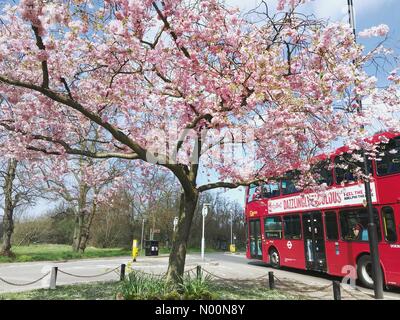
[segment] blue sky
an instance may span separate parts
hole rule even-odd
[[[399,16],[400,10],[400,0],[353,0],[355,11],[355,19],[358,32],[376,25],[385,24],[389,26],[390,30],[389,37],[385,45],[395,50],[397,54],[400,54],[400,20]],[[348,23],[348,15],[347,0],[315,0],[303,5],[301,11],[305,13],[313,14],[318,18],[324,18],[333,21],[340,21]],[[261,2],[256,0],[226,0],[226,3],[240,8],[242,12],[246,12],[257,6]],[[238,188],[238,189],[226,191],[225,196],[237,201],[244,206],[244,188]],[[358,37],[358,42],[364,45],[367,51],[372,48],[382,39],[375,38],[367,39]],[[275,11],[277,0],[268,0],[266,1],[270,6],[270,11]],[[377,75],[380,84],[385,84],[384,75]],[[368,70],[368,72],[374,72],[374,70]]]

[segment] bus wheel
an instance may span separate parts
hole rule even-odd
[[[280,266],[280,259],[279,254],[276,249],[271,249],[269,252],[269,257],[270,265],[274,268],[279,268]]]
[[[358,260],[357,267],[357,272],[358,278],[362,284],[364,286],[371,289],[373,288],[372,268],[372,264],[371,259],[369,255],[364,255]]]

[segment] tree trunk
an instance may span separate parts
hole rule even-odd
[[[81,234],[81,239],[79,245],[79,252],[83,253],[85,250],[87,246],[87,243],[89,239],[91,226],[92,226],[93,219],[96,213],[97,207],[96,203],[97,202],[93,201],[92,209],[90,213],[90,215],[87,220],[88,221],[84,223],[83,228]]]
[[[74,232],[72,248],[74,252],[80,252],[81,243],[82,237],[82,231],[85,212],[82,210],[78,210],[78,213],[76,214],[75,221]]]
[[[76,214],[75,221],[73,241],[72,248],[74,252],[78,252],[83,253],[81,250],[81,245],[82,239],[84,232],[85,222],[85,218],[87,211],[86,205],[87,203],[87,194],[90,188],[85,184],[81,182],[79,191],[78,210]]]
[[[169,258],[169,264],[167,274],[167,281],[175,283],[181,283],[183,279],[184,270],[187,247],[188,240],[193,219],[197,203],[198,197],[198,192],[196,191],[190,195],[184,194],[182,193],[181,197],[181,201],[178,224],[175,232],[173,236],[172,246],[171,251]]]
[[[1,255],[10,257],[14,256],[11,250],[11,239],[14,229],[14,223],[13,216],[15,205],[15,201],[13,201],[12,193],[13,191],[13,184],[16,174],[17,160],[11,158],[8,163],[7,173],[5,178],[5,182],[3,187],[4,193],[4,204],[3,227],[3,242],[1,251]]]

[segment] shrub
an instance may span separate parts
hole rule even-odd
[[[164,296],[170,291],[166,282],[162,279],[154,275],[145,274],[138,271],[132,271],[128,276],[126,280],[122,282],[120,288],[120,292],[125,299],[130,300],[140,300],[149,299],[156,300],[160,299]]]
[[[185,300],[183,299],[194,300],[199,299],[206,300],[215,299],[214,295],[210,292],[211,282],[209,277],[192,278],[189,276],[185,277],[180,285],[175,285],[167,282],[165,278],[154,275],[148,274],[138,271],[132,271],[120,285],[116,296],[120,298],[122,297],[127,300]]]
[[[212,300],[214,297],[210,291],[211,283],[211,276],[205,276],[201,275],[198,279],[197,277],[192,278],[189,276],[185,277],[180,287],[184,299],[193,300]]]

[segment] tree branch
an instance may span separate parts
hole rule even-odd
[[[198,123],[203,119],[208,120],[206,121],[211,121],[212,117],[210,114],[202,114],[204,115],[200,115],[193,119],[193,121],[186,126],[180,136],[177,145],[176,152],[178,152],[182,146],[183,143],[187,135],[187,130],[195,128]]]
[[[15,80],[10,79],[0,76],[0,82],[2,82],[10,85],[29,89],[40,93],[46,96],[54,101],[70,107],[75,110],[79,112],[92,121],[96,123],[108,131],[116,140],[129,147],[136,153],[138,158],[145,160],[147,151],[138,144],[132,140],[125,134],[117,128],[108,122],[104,121],[100,116],[84,108],[81,104],[67,96],[55,92],[47,88]]]
[[[173,31],[169,23],[166,18],[162,13],[155,2],[153,2],[153,6],[155,9],[159,17],[162,21],[164,23],[165,29],[169,30],[171,36],[178,47],[183,53],[185,56],[186,57],[190,59],[191,57],[188,51],[185,47],[181,46],[179,46],[177,42],[178,40],[177,34]]]
[[[42,72],[43,76],[42,85],[43,88],[49,88],[49,77],[47,61],[45,60],[41,62],[42,68]],[[45,46],[41,37],[39,34],[39,32],[38,28],[32,25],[32,28],[34,32],[36,40],[36,44],[39,49],[42,50],[46,50]]]
[[[30,137],[36,140],[51,142],[62,146],[67,153],[73,155],[80,155],[92,158],[104,159],[113,158],[127,159],[131,160],[140,159],[138,155],[134,153],[128,153],[106,152],[95,152],[73,148],[66,142],[62,140],[49,137],[41,135],[30,135]],[[61,155],[61,152],[57,151],[50,151],[44,148],[28,145],[27,148],[29,150],[36,151],[51,155]],[[7,129],[7,130],[16,132],[16,130],[11,126],[0,122],[0,125]],[[25,135],[29,135],[25,132],[17,131]]]
[[[217,182],[204,185],[198,187],[199,192],[201,192],[213,189],[220,188],[225,188],[234,189],[241,186],[247,186],[251,184],[259,182],[265,180],[259,179],[255,179],[257,180],[246,181],[234,183],[228,182]]]

